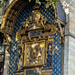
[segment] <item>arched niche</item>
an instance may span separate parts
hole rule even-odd
[[[32,3],[33,2],[33,5],[34,5],[34,0],[32,0],[30,3],[29,1],[26,0],[25,2],[24,0],[14,0],[11,4],[7,10],[4,16],[3,21],[1,27],[2,30],[1,30],[4,33],[8,34],[8,36],[12,36],[13,42],[10,42],[13,43],[13,44],[12,44],[13,46],[10,48],[13,49],[11,50],[11,55],[13,55],[13,58],[15,56],[16,53],[14,54],[15,51],[14,51],[14,48],[13,47],[17,46],[15,45],[17,43],[14,41],[15,40],[15,37],[14,36],[16,36],[16,32],[20,29],[21,31],[22,27],[20,26],[18,27],[18,30],[15,30],[15,28],[17,28],[18,25],[17,25],[16,20],[17,22],[20,21],[16,19],[19,18],[19,16],[22,11],[23,10],[28,6],[28,4]],[[63,30],[62,27],[61,27],[63,23],[61,22],[58,19],[57,24],[59,22],[59,24],[57,25],[59,27],[60,34],[63,36],[63,32],[62,32]],[[57,12],[55,7],[55,12]],[[11,57],[10,59],[12,58],[12,56]],[[10,63],[11,63],[11,60]],[[12,34],[12,33],[14,33]],[[14,43],[15,42],[15,44]],[[47,11],[47,10],[46,10]],[[57,15],[57,14],[56,14]],[[20,17],[21,17],[21,16]],[[23,21],[23,20],[22,20]],[[22,23],[22,22],[21,22]],[[20,25],[20,24],[19,24]],[[64,26],[64,25],[63,25]],[[61,41],[60,42],[61,42]],[[14,45],[13,45],[14,44]],[[16,50],[16,49],[15,49]],[[13,50],[13,51],[12,50]]]

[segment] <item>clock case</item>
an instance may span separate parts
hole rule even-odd
[[[45,53],[47,52],[45,51],[45,40],[42,40],[42,41],[36,41],[36,42],[27,42],[27,43],[25,43],[25,56],[24,56],[24,59],[25,61],[24,61],[24,65],[25,67],[30,67],[30,66],[32,67],[35,66],[36,67],[37,66],[38,67],[38,66],[43,66],[44,65],[44,62],[45,60],[44,59],[47,59],[45,58]],[[32,61],[34,61],[34,62],[30,62],[29,59],[27,58],[28,57],[28,53],[27,52],[30,52],[28,50],[29,47],[36,44],[39,45],[42,50],[41,50],[42,52],[40,59],[38,60],[36,59],[35,62],[34,59],[31,59]],[[30,54],[30,53],[29,53]]]

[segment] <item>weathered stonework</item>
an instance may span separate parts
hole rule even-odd
[[[75,0],[72,0],[71,5],[70,3],[70,8],[69,21],[69,29],[70,33],[74,34],[75,36],[75,14],[74,16],[75,12]]]
[[[68,66],[69,64],[68,69],[69,67],[68,71],[68,75],[74,75],[75,73],[75,0],[70,0],[71,4],[70,3],[70,8],[69,21],[69,31],[72,35],[73,36],[69,36],[69,57]]]
[[[68,69],[69,67],[68,71],[68,75],[74,75],[75,73],[75,38],[73,38],[69,36],[69,55],[68,59],[69,57],[68,64]]]
[[[74,21],[75,17],[74,15],[75,13],[75,0],[70,0],[70,3],[69,2],[69,0],[66,0],[66,2],[69,3],[69,6],[70,11],[68,15],[66,16],[67,20],[67,23],[65,29],[65,36],[66,34],[65,39],[65,43],[64,56],[64,75],[74,75],[75,73],[75,49],[74,51],[75,47],[75,19]],[[67,41],[66,42],[66,40],[67,40]]]
[[[64,75],[68,75],[68,54],[69,48],[68,50],[69,46],[69,37],[67,36],[66,35],[65,40],[64,53]]]

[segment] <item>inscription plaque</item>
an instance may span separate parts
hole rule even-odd
[[[28,70],[27,72],[26,70],[26,75],[39,75],[39,74],[38,70]]]
[[[41,35],[41,31],[34,31],[30,32],[30,37],[40,36]]]

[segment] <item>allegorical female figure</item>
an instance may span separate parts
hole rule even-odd
[[[18,63],[17,61],[18,70],[21,70],[22,66],[22,48],[18,48],[18,57],[17,55]]]
[[[47,51],[48,56],[47,61],[48,65],[47,63],[48,66],[52,67],[52,46],[50,44]]]

